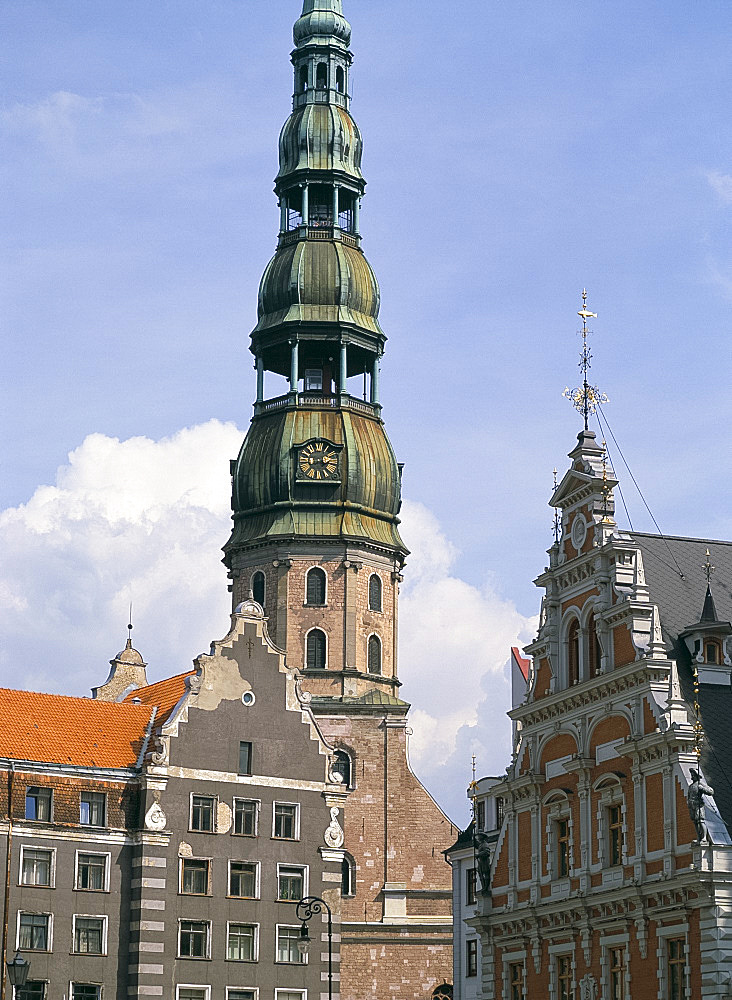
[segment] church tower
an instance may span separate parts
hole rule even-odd
[[[383,425],[378,374],[386,340],[379,323],[380,288],[362,247],[361,202],[364,192],[361,134],[350,112],[351,30],[339,0],[304,0],[302,15],[294,25],[294,107],[279,136],[279,171],[274,185],[280,208],[279,242],[260,284],[257,322],[250,339],[258,380],[250,431],[232,468],[234,529],[224,550],[234,607],[251,596],[264,608],[272,638],[302,674],[302,687],[326,737],[336,749],[343,780],[351,788],[345,816],[347,859],[343,874],[341,1000],[429,998],[451,980],[450,872],[442,856],[457,832],[409,769],[406,744],[408,704],[400,698],[397,659],[398,594],[407,550],[400,536],[401,470]],[[289,380],[289,391],[268,397],[267,384],[275,376]]]

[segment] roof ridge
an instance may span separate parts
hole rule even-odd
[[[145,706],[136,705],[128,701],[115,702],[98,699],[87,696],[70,695],[36,691],[28,689],[19,689],[0,687],[0,697],[3,693],[27,695],[34,697],[60,699],[69,702],[75,702],[87,705],[126,707],[140,708]]]
[[[703,538],[692,536],[684,536],[646,532],[631,530],[627,533],[634,537],[639,536],[664,540],[696,542],[710,544],[732,546],[732,541],[726,540],[707,538]]]

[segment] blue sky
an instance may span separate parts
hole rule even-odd
[[[362,215],[364,248],[382,284],[382,325],[389,337],[382,378],[386,425],[405,469],[405,496],[427,508],[413,535],[444,540],[442,567],[450,578],[529,619],[540,604],[531,580],[541,571],[551,539],[551,468],[563,469],[580,421],[560,393],[578,379],[580,291],[587,285],[593,320],[594,378],[610,396],[607,418],[665,533],[730,538],[729,472],[732,153],[729,124],[731,14],[727,2],[464,2],[459,7],[391,0],[344,0],[354,31],[353,113],[364,134],[367,192]],[[28,501],[70,468],[67,456],[95,433],[91,448],[142,436],[156,442],[213,420],[245,429],[255,388],[247,337],[255,321],[257,284],[275,243],[279,212],[272,192],[279,130],[289,111],[291,26],[299,12],[298,0],[147,0],[4,1],[1,10],[0,317],[4,337],[0,414],[0,507],[10,524]],[[119,645],[99,629],[92,640],[78,596],[79,657],[105,662]],[[39,622],[31,565],[0,583]],[[652,528],[620,462],[616,461],[635,528]],[[56,572],[59,582],[76,554],[72,540],[50,570],[39,546],[37,573]],[[223,630],[210,619],[200,626],[209,639]],[[67,690],[88,679],[69,675]]]

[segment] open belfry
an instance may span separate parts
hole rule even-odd
[[[516,1000],[544,996],[557,1000],[721,1000],[732,995],[732,793],[729,738],[732,715],[732,543],[650,534],[620,527],[615,518],[619,483],[604,446],[589,427],[589,418],[601,410],[606,397],[590,384],[586,294],[579,314],[583,323],[582,386],[565,393],[584,416],[584,425],[569,456],[570,464],[550,499],[556,513],[548,564],[535,582],[544,591],[538,632],[525,657],[513,650],[516,677],[521,679],[510,715],[514,725],[514,749],[505,774],[471,783],[475,822],[450,850],[455,890],[455,996],[465,1000]]]
[[[349,795],[345,810],[345,843],[354,867],[352,886],[341,902],[341,1000],[430,997],[451,979],[451,875],[441,852],[450,844],[454,828],[410,770],[407,759],[407,703],[400,698],[397,660],[399,587],[407,551],[399,533],[401,470],[384,429],[379,394],[379,368],[386,338],[379,324],[379,283],[362,249],[360,207],[364,189],[361,133],[350,113],[351,29],[339,0],[305,0],[302,15],[294,26],[294,107],[281,132],[276,190],[280,208],[279,245],[261,280],[257,324],[250,339],[257,370],[257,393],[252,422],[238,458],[232,464],[234,529],[224,551],[235,605],[251,596],[265,609],[270,635],[292,665],[301,668],[309,705],[327,741],[337,749]],[[268,372],[289,378],[289,392],[267,399]]]

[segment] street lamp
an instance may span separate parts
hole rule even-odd
[[[29,975],[30,963],[22,957],[19,951],[17,951],[12,961],[6,961],[8,975],[11,986],[17,990],[25,986]]]
[[[302,923],[297,946],[300,954],[304,956],[308,954],[311,942],[308,927],[308,923],[313,916],[321,914],[324,908],[327,914],[328,956],[328,999],[332,1000],[332,915],[331,910],[327,903],[319,897],[310,896],[302,899],[297,903],[296,916]]]

